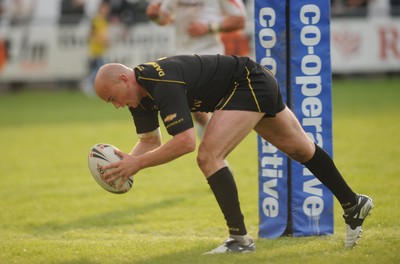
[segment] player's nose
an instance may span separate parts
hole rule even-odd
[[[119,109],[122,105],[120,103],[114,102],[113,103],[114,107],[117,109]]]

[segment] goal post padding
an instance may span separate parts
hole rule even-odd
[[[255,24],[255,44],[256,58],[259,63],[269,68],[276,76],[283,96],[286,103],[295,114],[309,137],[322,147],[332,156],[332,86],[330,52],[330,1],[326,0],[317,1],[303,0],[255,0],[254,12]],[[330,191],[323,185],[301,164],[288,158],[267,141],[258,136],[259,192],[259,238],[274,238],[285,235],[304,236],[324,235],[333,233],[333,197]]]

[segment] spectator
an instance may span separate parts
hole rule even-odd
[[[4,42],[1,38],[0,40],[0,74],[1,72],[1,71],[5,65],[7,61],[7,49],[5,41]]]
[[[249,56],[250,50],[248,37],[245,34],[243,30],[235,30],[237,31],[227,32],[222,32],[220,33],[222,42],[224,43],[225,51],[225,55]]]
[[[110,21],[113,23],[122,23],[125,27],[129,27],[136,24],[148,21],[147,15],[146,17],[145,12],[147,5],[147,1],[139,0],[108,0],[110,7]]]
[[[393,16],[400,16],[400,0],[390,0],[390,14]]]
[[[81,21],[84,17],[84,4],[85,4],[84,0],[62,0],[61,3],[61,7],[59,23],[62,24],[77,24],[81,22]]]
[[[4,10],[4,0],[0,0],[0,23],[1,21],[3,16]]]
[[[24,1],[25,0],[8,0],[10,1],[4,3],[4,16],[5,18],[6,16],[10,26],[23,26],[28,24],[32,17],[34,9],[35,9],[37,2],[37,0]]]
[[[188,1],[164,0],[160,2],[155,2],[149,5],[146,11],[147,16],[158,24],[161,25],[173,24],[176,31],[175,37],[176,43],[176,53],[183,54],[225,54],[225,48],[220,38],[220,32],[231,32],[244,29],[245,25],[246,11],[242,0],[196,0]],[[202,112],[197,112],[193,114],[194,119],[198,124],[196,128],[198,136],[202,137],[209,119],[209,114]]]
[[[93,96],[94,94],[93,83],[97,72],[100,67],[106,62],[104,56],[108,48],[109,43],[108,34],[108,16],[110,11],[110,7],[107,1],[103,1],[100,5],[96,14],[93,18],[91,22],[91,28],[88,45],[89,45],[89,73],[81,87],[84,93],[89,96]]]

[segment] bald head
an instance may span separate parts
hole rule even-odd
[[[126,74],[131,71],[131,69],[126,67],[125,65],[117,63],[109,63],[104,65],[99,69],[94,82],[94,89],[96,93],[101,98],[105,91],[111,88],[116,84],[119,82],[120,75],[122,74]]]
[[[94,83],[94,89],[99,98],[106,102],[111,103],[118,108],[127,106],[135,108],[140,104],[141,99],[147,95],[147,91],[136,81],[135,72],[131,69],[122,64],[116,63],[109,63],[102,66],[97,73]]]

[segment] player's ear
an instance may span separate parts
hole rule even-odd
[[[119,80],[124,82],[128,82],[128,77],[124,74],[120,74],[119,76]]]

